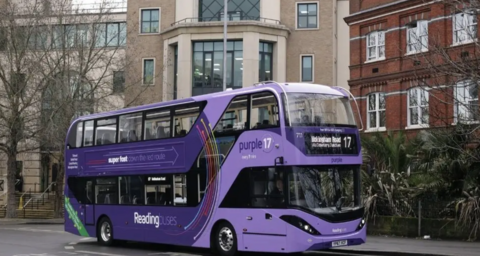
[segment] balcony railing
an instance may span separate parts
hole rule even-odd
[[[243,16],[241,17],[234,17],[230,16],[228,20],[229,21],[234,22],[251,21],[255,21],[267,24],[280,25],[282,23],[278,20],[268,18],[256,17]],[[193,18],[186,18],[175,22],[170,25],[174,26],[182,24],[195,23],[216,22],[223,22],[223,17],[220,18],[216,17],[197,17]]]
[[[83,0],[73,0],[72,7],[72,12],[87,13],[119,13],[127,11],[127,0],[97,0],[91,3],[87,3]]]

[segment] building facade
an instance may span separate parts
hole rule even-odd
[[[348,27],[343,20],[349,13],[349,1],[322,0],[229,0],[228,9],[226,87],[235,89],[250,86],[260,81],[272,80],[280,82],[292,81],[296,82],[300,81],[348,87]],[[189,97],[223,90],[223,0],[139,0],[128,2],[128,35],[127,58],[133,63],[127,71],[127,81],[143,81],[137,85],[145,93],[136,100],[136,104],[141,104]]]
[[[420,130],[452,126],[461,121],[467,123],[478,122],[478,86],[472,86],[468,70],[471,66],[468,61],[475,60],[478,24],[477,19],[478,12],[472,10],[471,5],[458,4],[462,1],[389,0],[367,1],[351,0],[351,13],[345,20],[350,28],[350,79],[348,83],[359,104],[363,124],[366,132],[379,132],[389,130],[395,131],[404,130],[413,135]]]

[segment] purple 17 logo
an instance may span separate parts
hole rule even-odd
[[[267,153],[271,152],[272,148],[273,150],[274,140],[270,134],[265,134],[263,138],[263,151]]]

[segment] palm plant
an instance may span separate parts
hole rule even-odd
[[[419,172],[417,179],[414,183],[417,188],[415,196],[423,197],[427,194],[434,194],[448,202],[444,207],[445,212],[450,210],[453,204],[457,215],[456,221],[459,226],[470,228],[470,239],[475,239],[480,226],[480,165],[478,164],[480,157],[480,149],[468,149],[467,145],[472,141],[475,134],[471,132],[468,126],[459,125],[453,129],[428,132],[422,132],[419,137],[419,148],[422,152],[423,157],[419,159],[416,168]]]
[[[408,168],[411,160],[406,156],[413,150],[406,142],[406,136],[401,132],[394,134],[390,131],[386,136],[379,134],[368,135],[362,138],[362,146],[364,161],[370,165],[376,171],[371,175],[363,171],[362,183],[363,195],[363,201],[366,211],[367,218],[374,217],[376,214],[401,216],[411,213],[411,207],[408,198],[409,185],[408,182]]]

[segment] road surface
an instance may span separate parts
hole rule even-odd
[[[98,245],[95,238],[84,238],[67,233],[63,231],[63,225],[57,225],[45,224],[43,225],[0,225],[0,256],[99,256],[207,256],[212,255],[209,250],[194,248],[182,248],[165,245],[158,245],[133,243],[112,247],[107,247]],[[308,253],[303,255],[333,255],[329,253],[318,253]],[[277,254],[267,254],[245,254],[254,256],[279,255]],[[337,256],[340,254],[332,254]]]

